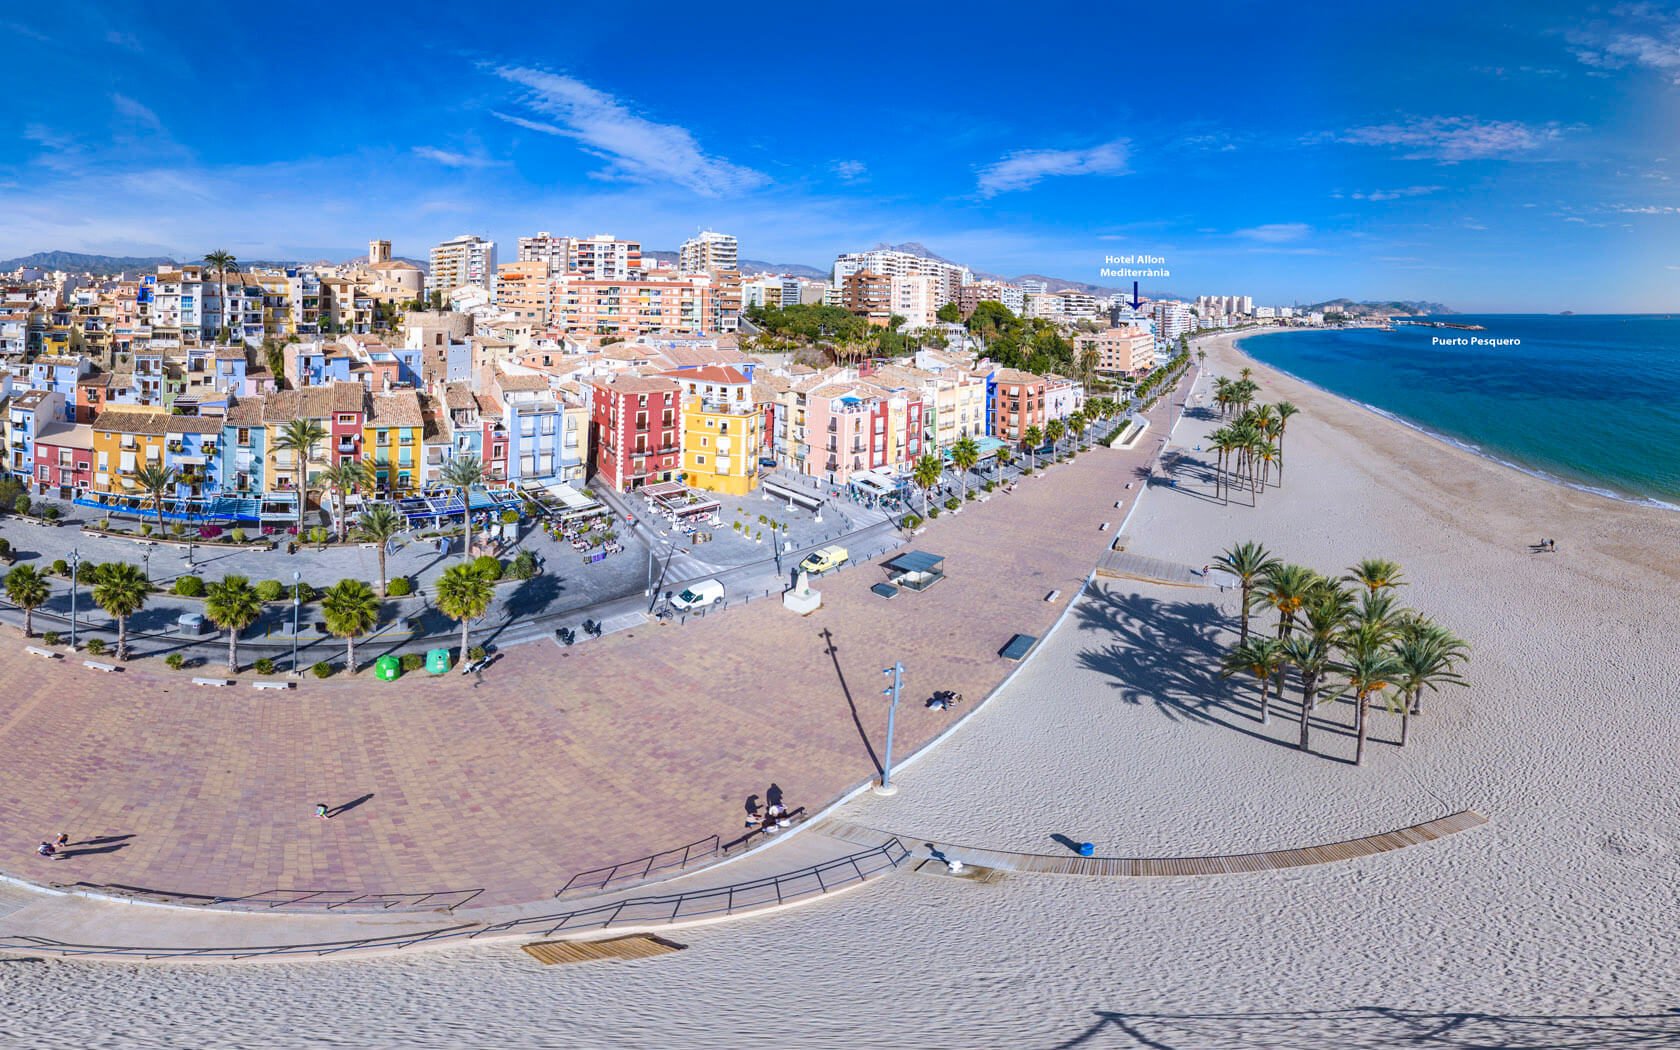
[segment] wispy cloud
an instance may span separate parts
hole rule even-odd
[[[592,175],[602,180],[678,184],[704,196],[721,196],[752,190],[770,181],[764,174],[705,153],[689,130],[675,125],[657,123],[631,111],[625,103],[570,76],[524,67],[499,67],[494,74],[527,90],[519,101],[545,121],[497,112],[498,118],[529,130],[572,139],[587,152],[608,162],[608,167]]]
[[[1609,12],[1616,22],[1600,21],[1573,30],[1568,36],[1572,52],[1578,61],[1598,72],[1637,67],[1656,71],[1668,77],[1671,83],[1680,84],[1680,14],[1647,3],[1620,5]]]
[[[106,42],[112,45],[137,54],[143,53],[143,47],[138,38],[132,34],[114,29],[108,29],[104,35]]]
[[[1123,175],[1128,173],[1128,143],[1122,139],[1083,149],[1057,150],[1053,149],[1021,150],[1010,153],[994,163],[981,168],[978,173],[978,188],[980,196],[989,198],[1001,193],[1029,188],[1046,178],[1079,175]]]
[[[1513,156],[1536,150],[1560,139],[1568,131],[1577,130],[1556,122],[1531,124],[1515,121],[1485,121],[1471,117],[1430,117],[1350,128],[1338,133],[1316,136],[1309,141],[1334,141],[1351,144],[1409,149],[1406,159],[1436,159],[1448,162]]]
[[[1442,185],[1430,185],[1428,186],[1414,186],[1391,189],[1347,193],[1335,192],[1330,195],[1336,199],[1349,199],[1378,202],[1429,195],[1445,189]]]
[[[495,166],[502,162],[481,152],[469,154],[439,148],[428,145],[413,147],[412,152],[418,156],[448,167],[463,168],[481,168]]]
[[[161,134],[166,133],[162,122],[153,110],[134,99],[120,93],[114,93],[111,97],[112,103],[118,114],[132,120],[146,130]]]
[[[1299,240],[1311,234],[1312,228],[1306,223],[1277,223],[1256,226],[1234,231],[1233,236],[1263,243],[1282,243]]]
[[[867,166],[864,162],[856,160],[837,160],[831,166],[831,171],[843,181],[847,183],[854,183],[864,180],[867,176]]]

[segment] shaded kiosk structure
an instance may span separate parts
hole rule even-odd
[[[888,574],[889,582],[901,588],[913,591],[923,591],[944,579],[943,556],[917,550],[912,550],[898,555],[882,563]]]

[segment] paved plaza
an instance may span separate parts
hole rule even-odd
[[[286,887],[389,893],[482,890],[474,905],[531,902],[552,896],[573,873],[671,848],[716,833],[728,840],[741,834],[745,800],[779,786],[789,806],[819,808],[877,772],[887,744],[883,667],[904,660],[908,691],[898,714],[895,754],[901,759],[951,724],[952,714],[927,710],[921,700],[943,688],[981,699],[1013,668],[997,652],[1017,631],[1042,637],[1075,596],[1143,486],[1138,482],[1178,406],[1177,396],[1152,410],[1153,435],[1132,451],[1098,449],[940,519],[910,545],[945,556],[946,582],[885,602],[868,590],[887,575],[877,566],[859,566],[820,581],[823,609],[802,619],[768,599],[682,624],[650,622],[568,650],[546,640],[507,649],[481,677],[309,680],[287,693],[199,687],[147,660],[112,675],[22,654],[21,639],[0,669],[0,761],[8,772],[0,796],[0,871],[36,882],[115,884],[169,893],[239,895]],[[32,848],[63,830],[77,843],[59,861],[37,858]],[[329,820],[316,819],[315,804],[346,808]]]

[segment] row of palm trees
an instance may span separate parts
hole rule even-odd
[[[118,623],[117,660],[125,662],[128,656],[128,620],[145,608],[153,589],[140,567],[124,562],[97,565],[91,581],[93,601]],[[250,627],[262,615],[263,601],[247,576],[230,574],[205,586],[204,616],[228,634],[227,668],[231,674],[239,671],[238,644],[240,632]],[[329,633],[346,640],[347,669],[356,672],[355,639],[373,629],[378,621],[380,599],[365,582],[345,578],[320,594],[319,603]],[[435,598],[438,608],[461,624],[461,654],[464,661],[469,648],[470,624],[486,614],[493,597],[493,582],[469,563],[450,566],[437,581]],[[24,636],[33,637],[33,612],[51,596],[48,576],[28,564],[13,567],[3,579],[7,599],[24,611]]]
[[[1468,644],[1426,616],[1399,604],[1395,591],[1406,584],[1400,565],[1385,559],[1365,559],[1338,578],[1327,577],[1307,567],[1281,561],[1260,544],[1246,541],[1221,552],[1214,562],[1237,578],[1242,594],[1239,641],[1224,658],[1222,675],[1251,674],[1260,687],[1260,720],[1269,722],[1269,700],[1274,688],[1280,699],[1292,671],[1300,691],[1300,749],[1309,750],[1310,716],[1316,705],[1352,694],[1356,702],[1356,765],[1364,760],[1370,702],[1378,700],[1401,718],[1400,747],[1408,741],[1410,717],[1422,713],[1421,694],[1448,685],[1468,686],[1458,669],[1469,657]],[[1251,631],[1251,611],[1257,608],[1276,614],[1275,633]]]
[[[1252,502],[1271,480],[1272,470],[1276,468],[1277,484],[1281,486],[1283,473],[1283,439],[1289,420],[1300,411],[1296,406],[1286,401],[1273,405],[1265,404],[1244,408],[1232,424],[1217,429],[1207,436],[1206,442],[1216,454],[1216,493],[1229,502],[1231,486],[1241,487],[1246,477]]]

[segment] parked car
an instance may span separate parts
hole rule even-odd
[[[679,594],[670,599],[671,606],[680,611],[685,611],[720,604],[724,597],[724,586],[715,579],[711,579],[690,585]]]
[[[800,562],[799,569],[813,575],[819,575],[834,570],[849,559],[848,551],[844,547],[837,545],[831,545],[813,552]]]

